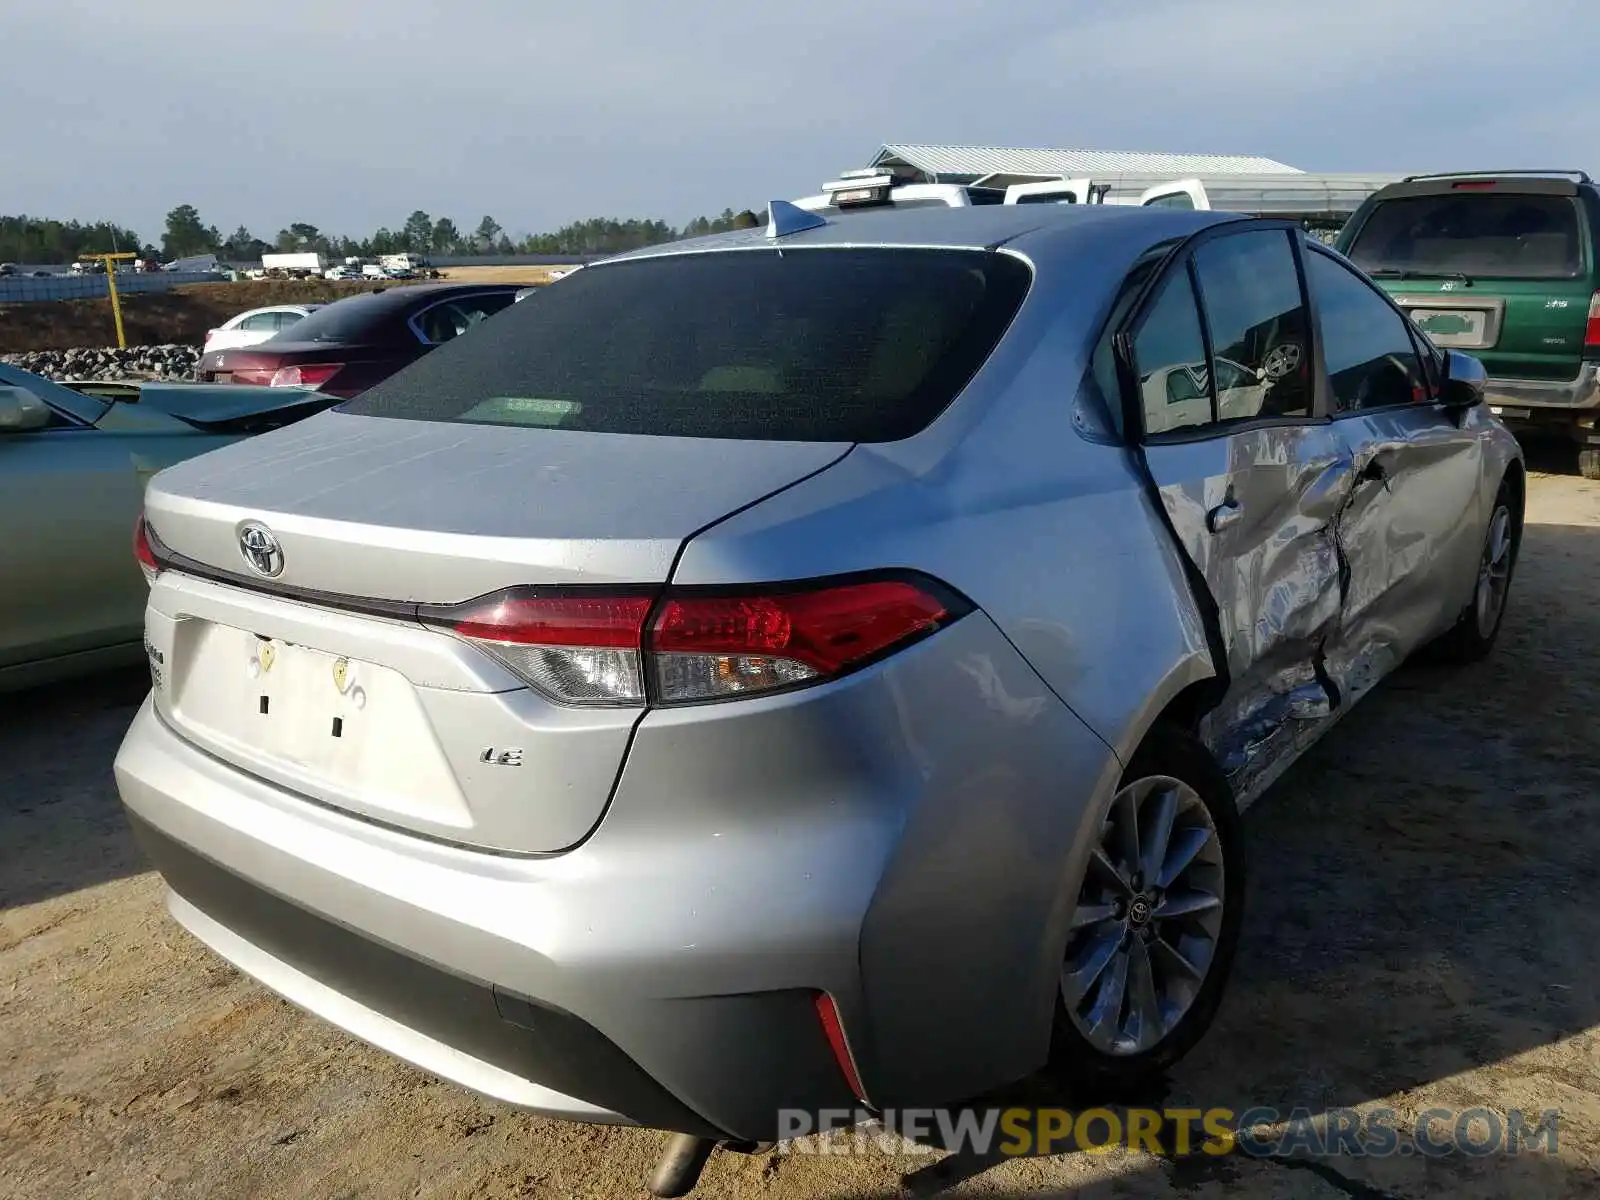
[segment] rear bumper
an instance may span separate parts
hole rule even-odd
[[[714,1136],[717,1131],[660,1087],[597,1030],[572,1015],[460,975],[367,938],[262,889],[186,847],[132,813],[130,824],[146,853],[170,887],[168,907],[175,919],[214,951],[289,1000],[417,1066],[457,1080],[482,1093],[525,1108],[597,1123],[644,1123]]]
[[[114,767],[124,805],[173,893],[172,914],[223,957],[314,1014],[435,1074],[517,1105],[570,1120],[627,1122],[760,1142],[777,1137],[783,1110],[857,1107],[816,1015],[816,993],[832,996],[871,1106],[952,1101],[1020,1077],[1043,1063],[1070,905],[1097,797],[1121,774],[1113,754],[1038,679],[988,620],[977,613],[926,642],[838,684],[780,697],[652,713],[642,719],[605,819],[578,849],[542,858],[515,858],[424,840],[317,804],[211,757],[172,732],[147,700],[126,737]]]
[[[1564,410],[1570,413],[1582,412],[1590,415],[1600,408],[1600,363],[1584,362],[1576,379],[1568,381],[1529,380],[1491,377],[1487,383],[1486,400],[1491,406],[1545,410]],[[1560,415],[1541,411],[1534,416]]]

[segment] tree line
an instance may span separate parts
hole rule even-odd
[[[0,261],[27,263],[66,263],[94,251],[134,251],[145,257],[171,259],[213,253],[226,261],[253,261],[270,252],[317,251],[330,258],[371,257],[404,252],[449,256],[537,254],[564,255],[611,254],[684,238],[763,224],[765,215],[726,209],[717,217],[698,217],[679,228],[661,220],[599,217],[572,222],[552,232],[513,237],[492,217],[486,215],[467,232],[450,217],[437,217],[418,209],[396,228],[382,227],[362,239],[327,234],[311,223],[292,222],[268,241],[242,225],[225,238],[215,225],[206,225],[194,205],[180,204],[167,213],[159,244],[143,241],[135,231],[105,221],[88,223],[19,216],[0,216]]]

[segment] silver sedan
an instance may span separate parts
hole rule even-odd
[[[532,304],[514,305],[339,409],[161,472],[148,487],[142,552],[155,567],[146,625],[154,687],[119,753],[115,774],[132,821],[172,887],[172,914],[218,953],[314,1013],[437,1074],[513,1103],[580,1121],[634,1121],[707,1139],[771,1141],[783,1109],[903,1107],[959,1100],[1044,1068],[1074,1080],[1118,1085],[1163,1070],[1196,1043],[1217,1010],[1239,933],[1244,887],[1239,812],[1393,669],[1421,649],[1462,662],[1488,653],[1500,627],[1522,527],[1524,468],[1516,443],[1483,403],[1480,365],[1434,347],[1360,271],[1289,224],[1204,212],[1083,206],[943,208],[828,220],[776,202],[767,227],[651,249],[583,269]]]

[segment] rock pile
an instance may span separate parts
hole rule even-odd
[[[0,356],[1,361],[52,379],[109,381],[126,380],[146,381],[167,379],[188,380],[193,378],[200,351],[198,347],[183,345],[160,345],[97,349],[41,350]]]

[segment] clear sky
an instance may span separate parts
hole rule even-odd
[[[243,5],[219,0],[0,0],[0,212],[114,220],[158,241],[165,211],[186,201],[226,235],[241,223],[267,239],[293,220],[360,237],[419,208],[469,229],[487,212],[513,233],[539,232],[586,215],[658,217],[672,222],[810,192],[840,170],[865,164],[884,141],[1267,155],[1314,172],[1576,166],[1600,173],[1600,0],[779,0],[775,2],[596,0],[278,0]]]

